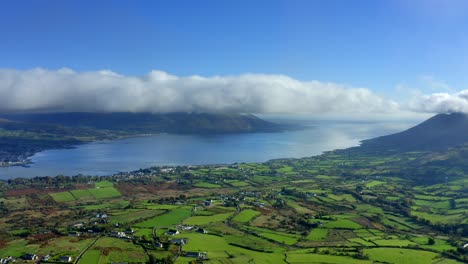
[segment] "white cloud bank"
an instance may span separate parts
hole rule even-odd
[[[199,112],[276,113],[324,113],[331,112],[346,113],[387,112],[396,110],[399,106],[394,102],[386,100],[363,88],[351,88],[332,83],[324,83],[316,81],[302,82],[283,75],[249,74],[223,77],[217,76],[208,78],[199,76],[179,77],[160,71],[153,71],[141,77],[123,76],[110,71],[83,72],[79,73],[69,69],[51,70],[38,68],[33,70],[23,71],[4,69],[0,70],[0,110],[6,111],[43,110],[70,111],[121,111],[144,112],[172,112],[176,111]]]
[[[382,97],[365,88],[355,88],[332,83],[325,83],[317,81],[302,82],[284,75],[247,74],[238,76],[223,76],[205,77],[197,76],[179,77],[160,71],[153,71],[143,76],[124,76],[110,71],[78,72],[68,69],[50,70],[37,68],[24,71],[9,69],[0,69],[0,111],[88,111],[111,112],[119,111],[142,112],[223,112],[277,114],[333,114],[337,115],[362,114],[370,114],[397,115],[405,112],[401,104]],[[407,108],[416,112],[445,112],[454,110],[468,112],[468,91],[453,95],[443,94],[434,94],[412,102]]]
[[[420,98],[416,98],[411,101],[408,108],[414,111],[432,113],[444,113],[459,112],[468,113],[468,90],[465,90],[458,92],[450,94],[451,93],[435,93],[428,95],[424,95]]]

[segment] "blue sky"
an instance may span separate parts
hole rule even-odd
[[[314,80],[367,88],[381,95],[397,98],[400,87],[408,87],[426,90],[431,92],[458,91],[468,88],[468,2],[460,0],[444,1],[429,0],[357,1],[338,0],[310,1],[138,1],[19,1],[0,2],[0,68],[26,70],[38,67],[55,70],[64,67],[80,72],[107,69],[128,76],[142,76],[155,68],[178,76],[234,76],[246,73],[281,74],[302,81]]]

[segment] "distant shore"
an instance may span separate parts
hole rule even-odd
[[[102,141],[111,141],[132,138],[140,137],[151,136],[162,134],[167,134],[165,133],[143,133],[145,134],[126,135],[112,136],[108,138],[104,139],[99,139],[86,141],[82,141],[76,144],[72,145],[65,145],[61,147],[57,148],[46,148],[24,154],[17,156],[15,161],[0,161],[0,168],[11,167],[16,166],[25,167],[29,167],[29,165],[34,163],[30,158],[39,152],[56,149],[71,149],[75,148],[79,145],[85,144]],[[27,158],[22,158],[25,157]]]
[[[27,159],[19,161],[7,162],[0,162],[0,167],[10,167],[14,166],[29,167],[28,165],[33,163],[31,159]]]

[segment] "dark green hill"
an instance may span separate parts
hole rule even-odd
[[[438,114],[418,125],[400,133],[384,136],[362,141],[361,149],[372,151],[394,151],[398,152],[415,151],[442,150],[468,143],[468,115],[461,113],[452,113],[450,114]]]
[[[88,128],[100,130],[121,131],[132,133],[162,133],[195,134],[218,133],[271,132],[278,132],[286,129],[286,127],[263,120],[253,115],[229,114],[189,113],[170,113],[162,114],[140,113],[40,113],[42,114],[22,114],[0,115],[11,120],[34,124],[51,124],[69,127],[75,127]]]

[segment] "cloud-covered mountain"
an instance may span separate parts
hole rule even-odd
[[[280,114],[304,114],[359,115],[365,114],[384,115],[392,117],[418,113],[442,113],[461,112],[468,113],[468,90],[451,93],[435,93],[408,97],[399,102],[383,97],[366,88],[357,88],[340,84],[315,81],[300,81],[284,75],[250,74],[235,76],[214,76],[210,77],[194,76],[177,76],[161,71],[154,70],[143,76],[124,76],[108,70],[99,71],[79,72],[66,68],[55,70],[36,68],[29,70],[0,69],[0,112],[14,111],[79,112],[148,112],[152,113],[193,112]]]
[[[123,76],[110,71],[78,72],[69,69],[51,70],[38,68],[24,71],[8,69],[0,69],[0,111],[30,111],[91,112],[210,112],[250,113],[392,113],[399,110],[399,105],[395,102],[379,96],[365,88],[354,88],[332,83],[325,83],[317,81],[304,82],[282,75],[247,74],[238,76],[223,76],[205,77],[197,76],[179,77],[160,71],[153,71],[143,76]]]
[[[463,90],[463,91],[452,93],[436,93],[428,95],[424,95],[420,98],[415,99],[410,105],[410,109],[417,111],[433,113],[453,113],[457,112],[468,113],[468,90]]]

